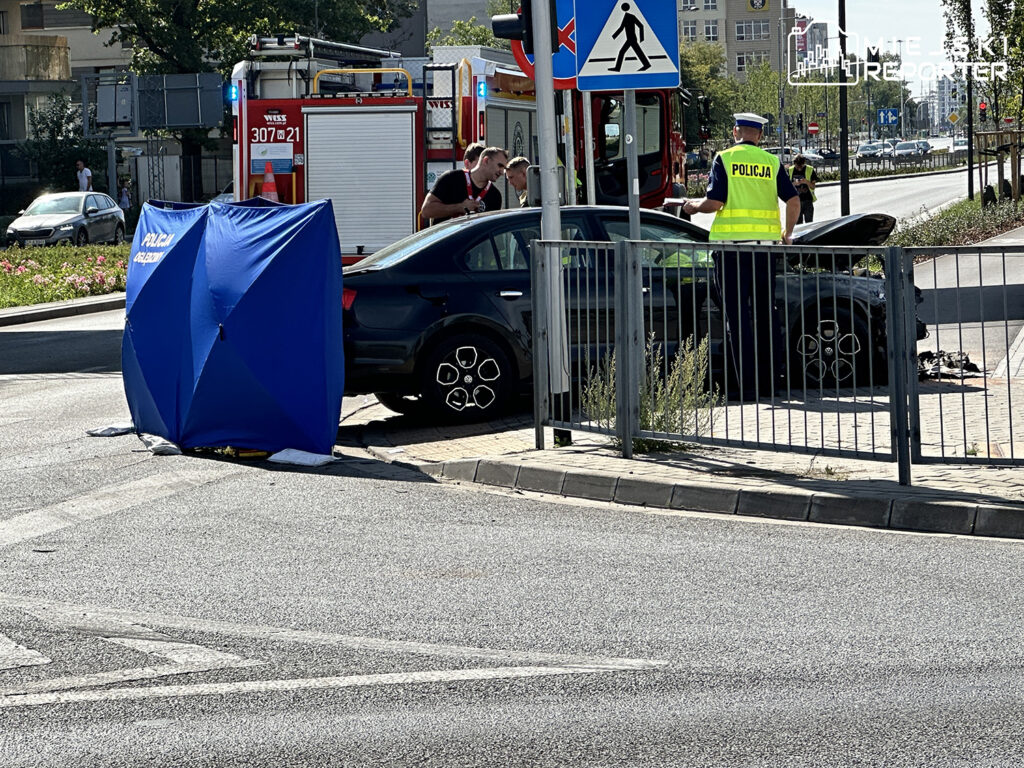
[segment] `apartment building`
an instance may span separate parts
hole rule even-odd
[[[745,79],[747,69],[766,61],[777,71],[784,69],[787,61],[785,46],[789,43],[789,34],[795,23],[796,15],[795,9],[787,7],[784,0],[680,0],[678,16],[681,45],[697,41],[716,42],[724,48],[728,74],[740,80]]]

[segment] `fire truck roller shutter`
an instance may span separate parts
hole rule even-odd
[[[509,159],[521,155],[530,159],[532,163],[536,162],[535,138],[536,134],[536,118],[534,110],[523,109],[521,105],[488,104],[486,111],[487,135],[486,144],[503,147],[507,150]],[[501,192],[504,207],[518,208],[518,198],[503,176],[499,188]]]
[[[371,109],[356,107],[311,108],[306,110],[306,199],[310,201],[329,198],[332,202],[343,254],[354,254],[361,245],[368,254],[415,232],[416,189],[415,108],[375,106]]]

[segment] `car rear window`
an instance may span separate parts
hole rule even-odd
[[[358,262],[357,266],[359,271],[366,269],[382,269],[401,262],[428,246],[447,236],[455,229],[466,224],[464,219],[446,221],[415,233],[377,251]]]

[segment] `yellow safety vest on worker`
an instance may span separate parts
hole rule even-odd
[[[809,181],[813,170],[812,166],[805,165],[805,178]],[[808,190],[811,195],[811,201],[816,203],[816,196],[814,190],[808,187]],[[791,165],[788,172],[791,181],[793,180],[795,167]]]
[[[723,207],[717,211],[709,233],[709,241],[742,241],[747,240],[782,241],[782,231],[778,204],[777,181],[781,166],[779,158],[753,145],[747,144],[737,144],[721,152],[718,156],[723,164],[727,179],[727,198]]]

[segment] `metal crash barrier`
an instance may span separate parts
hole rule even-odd
[[[605,242],[536,242],[532,246],[536,441],[543,448],[543,426],[615,435],[628,458],[636,438],[734,446],[899,462],[900,482],[909,485],[911,462],[934,461],[1024,464],[1021,417],[1012,411],[1024,392],[1024,283],[1024,250],[972,249],[829,248],[639,241]]]

